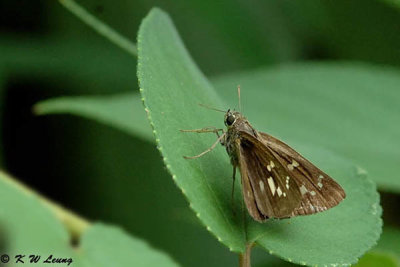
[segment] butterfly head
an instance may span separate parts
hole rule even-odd
[[[229,108],[225,115],[224,122],[227,127],[231,127],[238,119],[242,117],[242,116],[239,112],[235,111],[231,111]]]

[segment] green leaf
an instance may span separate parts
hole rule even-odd
[[[350,162],[337,157],[330,153],[304,146],[301,151],[323,169],[337,179],[347,192],[347,198],[337,207],[321,214],[285,220],[270,220],[266,223],[260,224],[247,217],[247,229],[242,219],[240,184],[236,183],[235,205],[236,215],[232,211],[230,200],[232,168],[229,163],[228,157],[221,147],[203,157],[193,160],[184,160],[183,155],[195,155],[209,147],[215,141],[216,137],[210,134],[181,133],[178,129],[193,129],[208,126],[222,126],[222,114],[199,107],[198,102],[217,107],[224,107],[223,103],[189,56],[172,23],[168,16],[158,9],[153,9],[143,21],[139,31],[138,40],[139,57],[138,68],[138,77],[148,116],[164,161],[174,180],[185,195],[199,218],[218,239],[235,252],[243,252],[246,243],[254,241],[278,256],[294,262],[312,265],[318,264],[350,264],[356,262],[358,258],[375,243],[380,234],[381,226],[379,198],[374,185],[360,170],[355,168]]]
[[[400,266],[400,262],[399,261],[396,257],[389,253],[379,252],[369,252],[363,256],[358,263],[353,266],[356,267],[398,267]]]
[[[214,154],[214,160],[208,160],[207,164],[199,165],[199,161],[185,161],[182,156],[189,152],[182,144],[191,144],[190,147],[199,150],[207,146],[203,137],[211,143],[215,140],[213,136],[203,136],[202,142],[193,142],[193,135],[181,133],[178,129],[191,128],[195,125],[217,125],[218,117],[214,116],[208,119],[203,115],[198,116],[197,103],[217,104],[218,98],[209,83],[192,62],[170,20],[163,12],[154,8],[143,21],[139,30],[138,41],[139,58],[138,65],[138,77],[145,101],[148,116],[156,134],[157,141],[163,154],[163,158],[175,181],[189,199],[192,207],[196,212],[198,217],[207,225],[207,229],[216,235],[219,240],[235,251],[243,251],[245,243],[244,231],[239,217],[235,218],[232,214],[230,204],[222,200],[230,189],[231,184],[230,175],[219,167],[222,163],[215,160],[222,158],[222,162],[229,163],[220,150],[219,158]],[[219,170],[220,180],[211,179],[219,172],[211,174],[213,168]]]
[[[47,202],[28,191],[3,172],[0,173],[0,254],[7,253],[13,260],[15,255],[20,254],[26,255],[25,262],[30,254],[41,255],[41,261],[45,260],[49,255],[59,258],[72,259],[72,265],[77,267],[106,266],[124,267],[129,266],[178,266],[170,257],[163,253],[150,248],[146,243],[130,236],[117,228],[95,223],[84,233],[80,244],[79,253],[70,244],[70,237],[63,225],[56,217]]]
[[[378,242],[377,246],[374,247],[374,251],[383,252],[389,252],[395,254],[400,260],[400,229],[392,227],[386,226],[383,229],[383,230],[382,234]]]
[[[3,116],[4,110],[4,103],[5,85],[3,67],[0,63],[0,139],[3,140],[3,122],[4,114]],[[2,142],[0,142],[0,167],[3,167],[4,165],[3,155],[4,151],[4,146]]]
[[[114,266],[144,266],[148,267],[153,266],[179,266],[170,257],[165,254],[155,250],[141,240],[132,238],[124,231],[117,227],[104,225],[105,224],[95,224],[83,235],[82,239],[81,252],[91,264],[93,266],[105,267]]]
[[[400,230],[396,228],[385,226],[383,229],[383,231],[378,243],[372,250],[365,254],[355,266],[360,267],[368,267],[391,266],[400,267],[400,248],[399,244],[400,240]]]
[[[116,128],[122,131],[139,137],[147,141],[153,142],[153,138],[151,134],[151,130],[145,116],[139,94],[120,94],[111,96],[63,97],[42,101],[35,105],[34,109],[36,113],[41,115],[48,114],[65,114],[67,113],[85,117]]]
[[[8,176],[0,170],[0,254],[7,253],[12,258],[18,254],[23,254],[27,255],[34,254],[40,255],[44,257],[52,254],[58,257],[70,257],[74,255],[73,259],[74,263],[78,261],[77,256],[69,245],[69,235],[63,226],[49,209],[43,205],[37,197],[24,191],[21,187],[17,187]]]
[[[371,178],[378,184],[379,188],[389,191],[400,192],[400,181],[397,168],[400,155],[399,145],[400,127],[398,120],[400,113],[398,106],[400,99],[400,74],[397,70],[360,64],[347,64],[341,63],[329,64],[325,63],[319,64],[298,64],[297,65],[231,74],[214,79],[214,83],[223,98],[232,105],[238,103],[235,88],[238,83],[242,88],[242,104],[246,116],[256,127],[288,141],[294,140],[298,143],[305,143],[326,148],[350,159],[362,166],[367,167]]]

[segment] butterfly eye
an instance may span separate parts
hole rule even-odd
[[[235,121],[235,117],[233,115],[229,114],[226,118],[225,123],[227,126],[231,126],[234,122]]]

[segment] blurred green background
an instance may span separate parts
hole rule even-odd
[[[166,171],[154,144],[140,138],[135,139],[119,131],[80,117],[65,115],[37,117],[32,112],[32,106],[40,100],[63,95],[106,95],[137,90],[136,60],[93,31],[55,1],[3,0],[0,4],[0,135],[0,166],[43,194],[91,220],[99,220],[120,225],[134,235],[145,239],[153,246],[167,252],[183,266],[227,266],[237,263],[236,255],[232,254],[202,227]],[[397,1],[388,2],[375,0],[300,1],[280,0],[226,1],[186,1],[182,0],[154,1],[77,1],[94,15],[134,42],[140,22],[152,7],[157,6],[169,13],[193,58],[207,76],[212,77],[232,72],[299,61],[359,61],[394,67],[400,66],[400,5]],[[396,194],[381,193],[385,224],[399,226],[398,207],[400,200]],[[271,257],[255,250],[254,265],[263,265]]]

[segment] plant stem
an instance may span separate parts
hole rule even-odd
[[[239,267],[250,267],[251,265],[251,249],[253,245],[253,243],[248,243],[247,245],[246,243],[246,248],[244,253],[239,255]]]
[[[24,193],[30,195],[37,197],[43,204],[49,208],[60,221],[64,224],[71,236],[72,240],[79,240],[80,235],[91,225],[88,221],[82,218],[70,211],[53,202],[45,197],[36,192],[32,189],[18,181],[12,178],[7,174],[0,170],[0,179],[6,183],[10,184],[10,185],[15,187]]]
[[[67,9],[81,20],[100,34],[108,39],[113,43],[135,57],[138,57],[137,49],[136,45],[128,39],[118,33],[112,28],[98,19],[72,0],[59,0],[60,4],[61,4]]]

